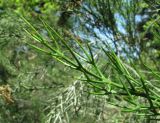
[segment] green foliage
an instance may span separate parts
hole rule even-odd
[[[35,49],[53,57],[67,66],[83,73],[83,77],[78,80],[83,81],[89,88],[88,93],[96,95],[104,95],[112,99],[108,103],[115,106],[122,108],[122,111],[129,112],[134,112],[138,115],[149,116],[159,116],[160,99],[159,94],[159,87],[155,85],[156,83],[160,81],[159,77],[159,73],[155,74],[155,72],[151,69],[147,70],[148,68],[147,66],[144,72],[148,72],[151,76],[157,76],[155,79],[157,82],[155,82],[151,79],[150,79],[139,70],[136,67],[131,61],[127,63],[119,58],[117,56],[106,43],[106,47],[101,47],[102,51],[99,55],[99,58],[103,54],[105,55],[104,58],[107,59],[106,63],[109,63],[108,70],[110,67],[111,71],[107,74],[102,72],[97,62],[96,56],[98,55],[93,52],[88,43],[85,47],[80,43],[74,39],[78,46],[82,52],[81,54],[69,46],[66,42],[57,32],[44,22],[42,21],[49,34],[52,34],[50,38],[51,38],[51,42],[48,41],[42,36],[38,32],[26,19],[25,21],[35,33],[31,33],[26,30],[27,33],[38,43],[42,44],[45,48],[31,44],[29,45]],[[54,114],[51,114],[51,120],[52,118],[56,121],[57,119],[62,120],[60,116],[54,116]],[[68,51],[72,57],[71,59],[66,55]],[[57,45],[55,45],[61,43],[62,43],[63,49]],[[119,103],[123,101],[123,105]],[[61,109],[66,112],[64,108]],[[66,50],[64,51],[64,46]]]
[[[31,9],[30,12],[27,8],[25,12],[23,6],[26,2],[19,1],[19,3],[10,1],[1,1],[0,12],[0,18],[1,16],[0,23],[0,86],[4,85],[10,85],[12,92],[12,97],[15,103],[11,104],[7,104],[2,96],[0,96],[0,123],[19,123],[23,122],[25,123],[44,122],[44,118],[45,114],[43,110],[46,106],[48,100],[50,96],[55,94],[60,89],[64,87],[64,82],[66,86],[67,86],[73,78],[68,75],[69,69],[67,69],[62,65],[57,63],[49,57],[45,55],[41,55],[30,48],[26,43],[30,41],[23,30],[23,28],[26,28],[26,25],[20,17],[19,15],[23,13],[21,9],[24,11],[26,16],[34,23],[41,27],[41,25],[37,19],[39,15]],[[51,18],[51,22],[54,26],[56,18],[49,16],[48,11],[52,12],[59,7],[55,3],[48,5],[50,3],[46,3],[47,8],[50,6],[49,11],[45,7],[43,10],[43,13],[47,12],[46,17]],[[36,14],[36,18],[33,18],[32,12]],[[46,33],[42,28],[42,34]],[[65,81],[63,80],[67,78],[64,76],[68,76],[68,79]],[[55,7],[51,9],[51,6],[55,6]],[[13,5],[16,5],[15,9]],[[32,7],[27,5],[26,7]],[[63,76],[60,75],[63,74]]]
[[[53,123],[66,122],[70,123],[111,122],[151,122],[159,119],[160,100],[159,93],[160,69],[159,26],[159,1],[137,0],[121,0],[117,1],[113,0],[59,0],[31,0],[27,1],[23,0],[1,0],[0,5],[0,90],[4,90],[4,87],[8,87],[9,91],[1,92],[0,100],[0,123],[31,123],[42,122]],[[7,103],[7,97],[13,99],[14,103]],[[23,15],[28,21],[21,20]],[[26,31],[32,37],[30,38],[26,35]],[[38,19],[43,17],[43,21]],[[9,96],[5,96],[8,92]]]

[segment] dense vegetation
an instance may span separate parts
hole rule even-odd
[[[154,122],[158,122],[160,117],[160,22],[160,4],[159,0],[150,1],[148,0],[60,0],[32,0],[28,1],[20,0],[1,0],[0,3],[0,91],[0,123],[95,123],[101,123],[142,122],[147,123]]]

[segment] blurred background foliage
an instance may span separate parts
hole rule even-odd
[[[80,74],[79,72],[72,70],[58,62],[51,57],[36,51],[30,47],[27,43],[32,43],[36,44],[32,38],[31,40],[23,29],[28,28],[26,23],[21,19],[21,15],[25,18],[34,25],[43,36],[47,38],[49,35],[40,20],[41,18],[62,35],[64,39],[71,40],[71,37],[77,40],[82,44],[88,42],[93,50],[93,51],[98,52],[105,43],[108,43],[118,56],[127,63],[130,59],[137,68],[142,71],[146,71],[145,70],[144,64],[149,66],[152,70],[159,71],[160,69],[160,2],[157,0],[152,1],[146,0],[67,0],[19,0],[1,0],[0,3],[0,85],[9,85],[12,90],[12,97],[15,103],[8,103],[0,97],[0,123],[44,123],[46,120],[46,116],[49,111],[44,109],[52,102],[48,101],[62,92],[75,81]],[[86,106],[89,111],[93,113],[92,115],[80,116],[75,113],[71,118],[72,118],[70,122],[76,123],[107,122],[107,123],[114,122],[150,122],[149,118],[139,117],[131,113],[123,113],[117,108],[109,105],[106,110],[108,110],[107,114],[100,121],[97,112],[103,110],[99,108],[102,107],[101,103],[105,102],[103,98],[96,97],[91,97],[86,94],[84,100],[89,100],[85,106],[84,102],[84,107]],[[98,58],[100,66],[107,73],[114,73],[114,71],[107,70],[104,68],[108,68],[109,64],[106,64],[104,57]],[[79,50],[75,43],[71,41],[69,45],[77,50]],[[144,76],[154,80],[153,76],[146,76],[144,72]]]

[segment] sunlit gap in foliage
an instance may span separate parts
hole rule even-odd
[[[94,28],[88,23],[85,24],[85,25],[87,28],[92,30],[93,28],[94,34],[86,34],[83,32],[79,30],[75,29],[75,31],[73,28],[73,32],[78,36],[80,36],[81,39],[85,41],[84,44],[87,41],[93,49],[93,51],[95,51],[96,52],[98,48],[104,47],[104,43],[107,43],[112,49],[112,50],[116,52],[115,44],[113,43],[114,41],[114,37],[113,34],[103,27],[99,28],[94,27]],[[137,52],[138,50],[139,52],[139,48],[138,45],[135,46],[130,49],[127,47],[129,47],[128,44],[125,43],[125,41],[121,40],[119,42],[115,42],[117,44],[119,53],[121,56],[127,59],[128,55],[131,49],[132,54],[131,54],[133,58],[138,58],[138,55],[136,51],[135,53],[135,48]],[[117,27],[119,31],[120,32],[125,35],[127,35],[125,28],[124,29],[125,23],[125,19],[120,14],[116,13],[115,16],[116,19],[117,17],[116,24],[117,22]],[[74,28],[79,28],[78,24],[77,22]],[[138,17],[137,20],[139,19]]]

